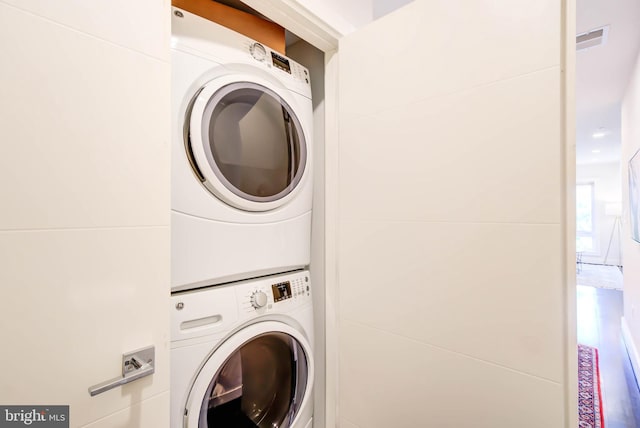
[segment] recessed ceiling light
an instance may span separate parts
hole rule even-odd
[[[596,154],[600,153],[600,150],[599,149],[595,149],[591,151],[593,152],[592,153]]]
[[[597,129],[597,131],[592,134],[592,137],[595,138],[601,138],[607,135],[608,133],[607,129],[603,127],[601,127]]]

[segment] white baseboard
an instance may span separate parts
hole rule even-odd
[[[621,319],[621,327],[623,340],[632,365],[637,384],[640,385],[640,360],[639,355],[627,323],[625,318],[623,316]]]

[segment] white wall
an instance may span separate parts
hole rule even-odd
[[[0,282],[2,286],[0,404],[70,405],[71,427],[168,427],[169,386],[168,355],[169,253],[169,3],[147,0],[137,2],[2,0],[0,4],[0,44],[4,66],[0,68],[0,193],[3,199],[0,214]],[[156,372],[153,376],[91,398],[88,387],[121,375],[122,353],[152,344],[156,347]]]
[[[567,267],[567,230],[573,227],[565,203],[573,183],[566,170],[565,119],[563,60],[565,6],[571,11],[571,2],[543,1],[416,1],[340,40],[339,54],[339,164],[337,194],[338,248],[338,300],[339,370],[337,394],[338,427],[419,427],[554,428],[575,426],[575,344],[569,323],[567,296],[574,294]],[[570,40],[575,36],[568,24]]]
[[[582,261],[586,263],[604,264],[609,242],[616,218],[606,213],[606,209],[608,204],[621,202],[620,170],[620,162],[592,164],[578,164],[576,170],[576,183],[594,183],[594,225],[596,238],[594,253],[583,253]],[[610,265],[621,265],[620,253],[621,247],[616,225],[606,263]]]
[[[638,355],[632,350],[640,348],[640,245],[631,239],[629,227],[629,193],[627,164],[629,160],[640,147],[640,56],[639,56],[623,101],[622,112],[622,137],[621,160],[622,164],[621,175],[623,206],[623,234],[622,234],[624,262],[623,278],[624,282],[624,318],[623,323],[630,334],[626,338],[627,347],[630,351],[636,372],[636,376],[640,377],[640,363],[637,359]]]

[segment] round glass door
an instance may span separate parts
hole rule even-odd
[[[198,423],[198,428],[285,428],[290,427],[303,400],[309,374],[309,369],[306,355],[300,343],[289,334],[281,332],[269,332],[257,336],[246,342],[228,357],[214,375],[207,388],[202,403]]]
[[[267,204],[273,209],[273,202],[281,200],[293,191],[303,176],[307,159],[307,148],[301,124],[288,103],[273,90],[257,83],[245,82],[235,82],[221,86],[205,87],[197,97],[191,114],[189,138],[196,165],[205,186],[217,196],[239,208],[254,210],[261,209],[238,201]]]

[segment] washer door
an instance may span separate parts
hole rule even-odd
[[[188,397],[185,415],[185,426],[203,428],[286,428],[292,426],[300,409],[309,399],[313,381],[313,368],[310,345],[298,331],[283,323],[270,321],[252,325],[233,335],[212,353],[198,374]]]
[[[275,86],[270,82],[244,75],[228,75],[209,81],[196,96],[187,122],[189,126],[187,151],[192,153],[192,164],[206,188],[223,201],[237,208],[250,211],[267,211],[282,205],[292,198],[305,172],[307,160],[307,146],[302,126],[292,107],[294,101],[288,91]]]

